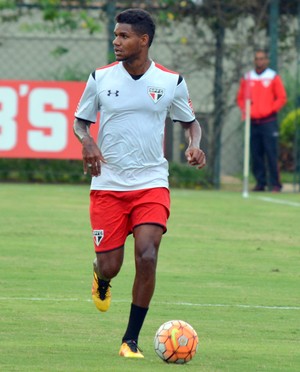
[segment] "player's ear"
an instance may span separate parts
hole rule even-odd
[[[141,37],[141,42],[142,46],[148,46],[149,44],[149,35],[147,34],[143,34]]]

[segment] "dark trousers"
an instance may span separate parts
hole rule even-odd
[[[259,124],[253,124],[253,120],[251,123],[251,133],[250,140],[252,164],[252,170],[256,180],[256,184],[259,186],[264,187],[268,184],[272,187],[281,187],[278,166],[278,124],[276,119],[271,121]],[[268,167],[269,182],[267,182],[267,176],[266,163]]]

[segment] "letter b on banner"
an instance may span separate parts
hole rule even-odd
[[[17,138],[17,125],[16,121],[17,111],[18,97],[15,90],[9,87],[0,87],[0,98],[1,96],[0,105],[0,133],[1,137],[0,144],[0,150],[4,151],[8,151],[12,149],[16,146]]]

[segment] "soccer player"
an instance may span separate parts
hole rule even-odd
[[[277,161],[278,161],[278,129],[277,114],[285,104],[287,100],[285,89],[280,76],[273,70],[268,67],[269,61],[267,53],[260,49],[255,52],[254,64],[255,68],[247,73],[241,80],[237,95],[237,103],[242,113],[243,119],[245,115],[245,102],[248,96],[251,101],[251,126],[250,143],[252,162],[252,169],[256,180],[256,184],[253,190],[257,192],[265,191],[267,184],[267,173],[265,163],[267,159],[271,190],[274,192],[280,192],[282,187],[280,179]]]
[[[119,356],[133,358],[144,358],[138,346],[138,338],[154,292],[157,260],[159,247],[163,235],[166,231],[170,205],[168,185],[168,164],[163,153],[165,122],[168,111],[174,122],[178,122],[185,128],[188,140],[188,145],[185,155],[189,164],[201,169],[205,164],[205,153],[200,149],[201,129],[195,117],[185,81],[179,74],[169,70],[151,60],[148,53],[155,33],[155,25],[149,13],[140,9],[127,9],[116,16],[114,47],[116,62],[98,69],[90,75],[75,114],[74,132],[82,144],[82,151],[84,172],[89,171],[92,176],[90,196],[90,217],[96,255],[92,291],[92,297],[97,308],[101,311],[107,311],[111,301],[111,281],[120,271],[123,261],[125,240],[128,234],[133,233],[135,245],[135,277],[132,290],[132,301],[128,324],[122,340]],[[97,145],[89,133],[89,126],[96,121],[97,111],[100,111],[100,125]]]

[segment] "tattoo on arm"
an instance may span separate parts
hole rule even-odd
[[[75,135],[79,140],[81,143],[85,137],[90,137],[90,128],[91,122],[76,118],[75,119],[73,129]]]

